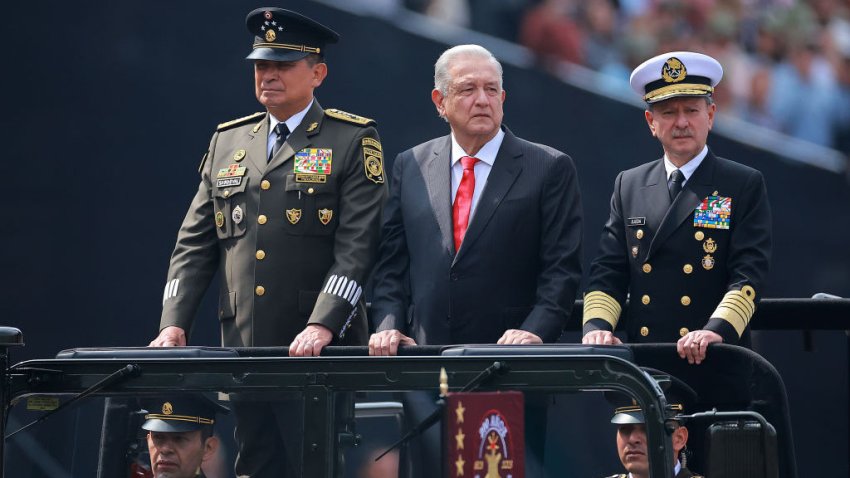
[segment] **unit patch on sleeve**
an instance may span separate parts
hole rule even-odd
[[[294,169],[296,182],[323,183],[327,182],[327,176],[331,174],[332,168],[332,149],[328,148],[306,148],[296,152],[294,160]]]
[[[705,198],[695,210],[694,217],[694,227],[698,227],[716,229],[730,229],[731,208],[732,198],[712,195]]]
[[[382,148],[380,142],[375,139],[366,137],[362,139],[362,146],[364,158],[364,167],[367,178],[377,184],[383,184],[384,180],[382,160]]]

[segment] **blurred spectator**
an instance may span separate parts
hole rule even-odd
[[[544,65],[551,65],[551,61],[566,61],[572,63],[583,63],[582,43],[581,32],[575,19],[576,11],[575,0],[543,0],[539,5],[529,10],[521,22],[519,38],[521,44],[527,47],[537,54]]]
[[[557,63],[562,61],[582,65],[606,75],[599,81],[615,84],[627,81],[629,72],[643,59],[665,51],[687,50],[703,52],[718,59],[724,67],[724,83],[715,93],[715,99],[728,114],[824,146],[850,148],[850,0],[465,0],[403,0],[408,4],[419,4],[433,16],[462,24],[466,22],[474,29],[523,44],[537,55],[542,66],[557,72]],[[453,13],[444,4],[452,4],[460,13]]]

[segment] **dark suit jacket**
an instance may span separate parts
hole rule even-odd
[[[372,308],[373,326],[378,331],[396,329],[412,337],[420,344],[495,343],[507,329],[516,328],[533,332],[549,343],[559,337],[570,314],[580,278],[581,205],[575,167],[570,157],[556,150],[520,139],[505,128],[505,136],[459,251],[455,252],[453,243],[450,169],[451,137],[447,136],[426,142],[400,154],[395,161],[390,181],[390,195],[385,207],[379,262],[376,266],[374,297]]]
[[[719,333],[727,343],[738,343],[739,335],[729,321],[711,317],[727,291],[751,287],[758,302],[768,270],[771,247],[771,214],[763,177],[757,170],[713,155],[710,151],[671,206],[663,158],[620,173],[615,181],[610,217],[603,230],[599,254],[591,266],[588,292],[600,291],[622,304],[630,293],[626,330],[629,342],[675,342],[690,330],[709,329]],[[696,207],[708,196],[732,198],[729,229],[697,227],[694,220]],[[595,329],[611,329],[611,323],[588,316],[586,299],[585,333]]]

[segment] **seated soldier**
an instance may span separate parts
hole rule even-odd
[[[148,400],[144,402],[147,413],[142,428],[148,432],[146,437],[150,458],[151,469],[155,478],[190,478],[203,477],[200,466],[212,460],[219,446],[218,438],[213,435],[213,427],[217,413],[228,413],[229,409],[213,401],[201,394],[187,394],[161,399]]]
[[[617,424],[617,448],[619,457],[628,474],[618,474],[612,475],[608,478],[649,478],[649,465],[647,453],[647,439],[644,414],[639,405],[633,404],[616,408],[610,423]],[[677,427],[672,433],[671,439],[673,450],[673,468],[675,478],[702,478],[702,476],[694,473],[687,469],[685,451],[688,438],[688,430],[681,421],[673,420]],[[678,400],[668,394],[668,398],[667,417],[675,418],[683,413],[683,403],[671,403]]]

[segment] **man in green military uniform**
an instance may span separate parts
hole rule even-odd
[[[165,286],[159,335],[151,346],[184,346],[200,300],[217,270],[220,276],[219,316],[223,346],[289,346],[290,356],[317,356],[327,344],[366,344],[367,330],[363,292],[377,249],[382,204],[386,196],[381,145],[373,120],[336,110],[323,110],[312,93],[326,79],[325,46],[338,41],[338,34],[320,23],[292,11],[276,8],[261,8],[251,12],[245,22],[256,38],[248,59],[254,61],[255,95],[266,111],[218,125],[200,167],[201,183],[178,234]],[[288,454],[295,463],[300,454],[297,446],[285,447],[281,442],[300,434],[293,422],[301,423],[275,405],[266,410],[254,403],[246,408],[234,402],[240,451],[236,472],[241,476],[283,476],[283,469],[298,473],[279,461]],[[267,424],[277,422],[279,430],[271,430]]]
[[[647,103],[645,118],[652,135],[659,139],[664,151],[664,157],[620,173],[615,181],[610,214],[600,241],[600,253],[592,263],[584,305],[584,344],[616,344],[620,340],[612,333],[618,324],[624,302],[630,296],[625,326],[628,342],[676,342],[679,355],[690,363],[700,364],[710,343],[749,344],[749,323],[759,299],[768,270],[771,250],[771,214],[764,180],[760,171],[714,155],[705,143],[717,110],[711,94],[722,76],[722,66],[713,58],[695,52],[671,52],[654,57],[637,67],[631,75],[631,86]]]
[[[629,404],[624,403],[616,409],[610,423],[617,424],[617,435],[616,439],[618,455],[623,466],[629,474],[616,474],[605,478],[649,478],[649,468],[645,419],[642,409],[632,399]],[[685,451],[688,439],[688,429],[676,418],[684,412],[683,398],[667,392],[669,402],[666,411],[666,415],[673,426],[673,430],[671,434],[671,442],[673,450],[673,470],[675,478],[702,478],[701,476],[690,471],[687,467]],[[625,396],[621,394],[616,394],[616,401],[624,402]]]
[[[228,409],[200,394],[173,395],[167,399],[152,399],[143,404],[146,410],[145,421],[141,428],[147,432],[146,437],[152,475],[157,478],[200,478],[204,476],[201,467],[212,460],[219,447],[219,440],[213,433],[216,415],[220,413],[228,413]]]

